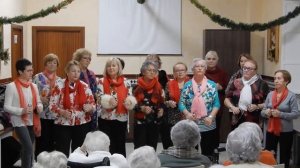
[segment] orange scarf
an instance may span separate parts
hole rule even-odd
[[[70,88],[69,80],[67,78],[65,81],[64,91],[64,95],[63,102],[64,109],[71,109],[70,94],[71,93],[76,92],[75,95],[74,106],[76,107],[77,105],[78,109],[76,109],[82,111],[83,107],[83,106],[85,103],[87,98],[85,93],[84,86],[80,81],[81,80],[77,80],[75,83],[75,87],[74,89]]]
[[[269,119],[268,126],[268,132],[273,133],[278,136],[280,135],[281,129],[281,119],[278,117],[272,117]],[[274,90],[272,97],[272,105],[273,109],[277,109],[280,104],[285,100],[288,94],[288,89],[285,87],[281,96],[279,100],[277,102],[277,97],[278,93],[277,90]]]
[[[178,103],[180,99],[180,90],[179,88],[177,79],[175,79],[170,81],[169,81],[168,85],[169,91],[169,95],[171,100],[176,101],[174,102]],[[187,76],[184,81],[184,83],[188,81],[189,79]]]
[[[119,114],[125,114],[127,113],[127,109],[125,107],[123,103],[126,98],[128,94],[128,89],[125,87],[124,82],[124,78],[125,77],[121,76],[118,77],[116,82],[112,80],[108,75],[106,78],[105,76],[103,83],[104,93],[110,95],[112,94],[110,93],[115,91],[117,94],[118,106],[117,104],[116,113]]]
[[[18,78],[16,80],[15,78],[15,82],[14,80],[16,86],[19,97],[20,107],[22,108],[26,108],[27,106],[22,89],[22,87],[28,88],[30,86],[31,91],[32,95],[32,105],[33,109],[35,109],[37,104],[37,100],[36,93],[34,89],[33,84],[30,82],[25,83],[21,82]],[[28,114],[22,114],[22,120],[25,125],[29,124],[28,123]]]
[[[143,101],[144,97],[144,90],[148,92],[151,92],[152,90],[152,94],[151,101],[156,104],[158,103],[162,103],[163,102],[162,93],[162,88],[158,81],[157,77],[156,77],[149,82],[147,84],[144,80],[143,77],[139,77],[137,83],[137,87],[134,92],[134,95],[139,103]]]
[[[44,70],[43,74],[46,76],[50,83],[50,92],[52,89],[53,88],[55,87],[55,82],[57,77],[55,72],[53,73],[48,72],[50,71]]]

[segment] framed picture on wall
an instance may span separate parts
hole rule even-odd
[[[267,59],[271,61],[272,62],[276,62],[276,64],[279,60],[279,26],[275,26],[267,30]]]

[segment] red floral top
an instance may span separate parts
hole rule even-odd
[[[51,95],[50,99],[50,103],[49,108],[50,106],[50,111],[54,113],[55,119],[55,124],[62,125],[66,125],[70,126],[79,125],[87,123],[91,121],[91,113],[87,113],[82,110],[84,109],[78,109],[79,107],[78,105],[74,104],[75,97],[77,93],[76,91],[69,94],[70,98],[71,106],[71,110],[72,114],[70,119],[68,119],[64,117],[59,114],[59,110],[64,109],[63,105],[64,93],[65,80],[62,80],[64,81],[56,85]],[[81,81],[80,82],[84,85],[84,89],[86,96],[86,103],[84,104],[91,104],[95,110],[95,108],[96,108],[93,94],[92,93],[87,84]],[[74,86],[70,86],[70,88],[74,88]]]

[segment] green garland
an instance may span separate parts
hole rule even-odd
[[[214,22],[222,26],[236,30],[258,31],[263,31],[278,25],[282,25],[290,21],[290,19],[292,19],[296,17],[300,14],[300,6],[298,6],[291,12],[290,12],[285,16],[280,17],[267,23],[256,23],[250,24],[239,22],[241,23],[236,23],[236,22],[227,18],[221,16],[217,14],[213,13],[203,5],[202,5],[197,1],[199,0],[190,0],[192,4],[193,4],[199,9],[206,15]]]
[[[52,13],[57,13],[59,10],[73,2],[75,0],[65,0],[59,3],[59,4],[55,6],[49,7],[46,9],[45,10],[43,9],[36,13],[32,14],[28,16],[26,15],[22,15],[11,18],[4,17],[0,17],[0,24],[4,24],[19,23],[32,20],[32,19],[36,19],[42,17],[44,17]]]

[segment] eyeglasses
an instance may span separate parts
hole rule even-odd
[[[89,60],[91,61],[91,58],[89,57],[82,57],[82,59]]]
[[[206,58],[206,60],[217,60],[217,58]]]
[[[256,69],[257,68],[247,67],[243,67],[242,70],[245,71],[252,71]]]
[[[183,73],[187,71],[184,69],[180,70],[175,70],[175,73]]]
[[[155,69],[146,69],[147,72],[157,73],[157,70]]]

